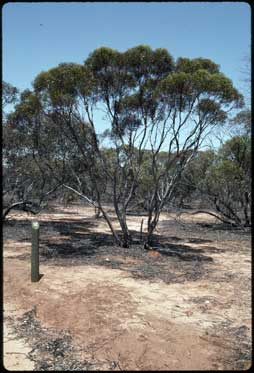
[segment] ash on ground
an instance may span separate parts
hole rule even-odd
[[[72,371],[79,370],[83,371],[98,370],[112,370],[112,366],[117,366],[116,362],[95,361],[93,358],[87,359],[82,358],[82,353],[84,352],[89,353],[89,346],[78,346],[73,344],[72,338],[69,332],[64,330],[60,331],[52,328],[44,328],[38,320],[36,316],[36,307],[31,310],[24,313],[22,316],[15,320],[8,320],[12,322],[12,328],[13,332],[17,338],[22,338],[31,347],[31,351],[26,356],[36,364],[34,370],[41,371],[49,371],[53,370],[60,371]]]

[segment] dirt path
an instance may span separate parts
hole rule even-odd
[[[239,241],[220,241],[211,243],[216,249],[211,255],[213,259],[213,270],[209,278],[205,277],[200,280],[166,284],[162,281],[152,282],[131,277],[128,271],[109,268],[92,264],[69,266],[63,266],[45,262],[41,265],[40,272],[44,275],[38,283],[30,283],[29,258],[19,259],[25,254],[29,253],[30,247],[29,243],[6,239],[4,250],[4,305],[5,317],[13,316],[14,320],[36,306],[36,317],[44,328],[62,331],[67,330],[72,337],[73,344],[79,347],[80,359],[98,361],[113,369],[144,370],[193,370],[226,369],[232,367],[232,355],[235,355],[241,337],[239,329],[250,339],[251,316],[250,303],[250,251],[245,248],[239,252]],[[5,349],[4,363],[7,369],[17,370],[29,363],[23,354],[21,360],[13,362],[9,353],[17,350],[9,345]],[[100,220],[92,230],[97,232],[104,231],[104,222]],[[140,219],[132,219],[133,229],[139,227]],[[220,280],[223,274],[231,275],[231,281]],[[204,249],[204,245],[191,243],[191,247]],[[243,368],[251,362],[246,357],[242,364]],[[86,209],[87,218],[91,219],[92,210]],[[32,347],[20,347],[25,354]],[[54,214],[55,220],[64,217]],[[41,220],[50,218],[44,215]],[[134,259],[125,257],[125,261]],[[224,251],[226,244],[228,250]],[[75,215],[75,219],[81,218]],[[169,218],[165,215],[164,220]]]

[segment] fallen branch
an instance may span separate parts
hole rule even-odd
[[[6,208],[3,213],[2,216],[2,221],[6,221],[5,220],[7,216],[11,210],[20,208],[24,211],[33,213],[34,215],[38,213],[39,212],[35,212],[37,211],[32,210],[33,203],[30,201],[21,201],[14,203]],[[32,207],[29,207],[30,206]]]
[[[226,224],[230,224],[230,225],[235,227],[237,226],[236,223],[229,221],[226,220],[222,218],[216,214],[208,211],[203,210],[199,210],[190,214],[193,215],[201,213],[210,215],[216,218],[222,222]]]
[[[113,227],[113,226],[106,212],[100,203],[99,198],[97,203],[90,199],[86,196],[79,192],[75,189],[65,184],[63,184],[63,188],[64,187],[69,190],[70,190],[79,196],[84,199],[91,205],[97,208],[102,212],[103,216],[107,223],[117,243],[117,244],[121,246],[121,242]]]
[[[61,185],[64,187],[65,187],[65,188],[70,190],[79,196],[84,199],[91,205],[99,209],[99,206],[93,201],[86,196],[79,192],[75,189],[65,184]]]

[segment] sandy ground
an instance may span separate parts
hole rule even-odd
[[[44,328],[69,331],[75,346],[79,346],[81,353],[80,358],[86,360],[91,359],[106,363],[105,367],[120,370],[207,370],[236,369],[234,358],[241,362],[241,369],[249,368],[251,362],[249,357],[240,357],[240,342],[250,340],[251,324],[250,289],[251,257],[249,240],[224,239],[218,236],[211,244],[190,243],[197,249],[212,246],[217,249],[210,254],[213,260],[213,270],[211,276],[194,281],[167,284],[160,280],[154,281],[133,278],[127,271],[92,264],[88,265],[63,266],[45,262],[41,264],[40,271],[43,276],[38,283],[30,283],[30,265],[29,258],[30,248],[29,237],[25,240],[17,240],[16,237],[4,239],[4,363],[8,370],[31,370],[37,368],[28,355],[34,345],[29,340],[14,339],[12,326],[19,317],[36,306],[36,316]],[[93,223],[89,230],[95,232],[107,232],[108,228],[102,219],[93,220],[94,209],[75,207],[66,208],[63,212],[45,213],[39,216],[40,222],[69,219],[78,221],[84,219]],[[180,233],[167,228],[167,223],[176,217],[165,213],[162,217],[158,232],[166,236]],[[186,214],[181,217],[182,221],[195,222],[213,221],[212,216],[196,215],[191,217]],[[139,231],[142,217],[130,216],[130,229]],[[58,231],[44,232],[55,240],[59,238]],[[23,213],[13,213],[12,217],[17,220],[27,218]],[[225,273],[230,281],[220,280]],[[206,237],[203,230],[197,238]],[[131,257],[124,257],[125,261],[132,261]],[[63,233],[60,240],[66,239]],[[244,331],[244,335],[239,335],[240,331]],[[109,252],[108,260],[112,259]],[[80,234],[86,234],[81,229]]]
[[[25,342],[24,340],[20,339],[19,340],[13,339],[13,334],[11,329],[6,322],[4,328],[4,354],[5,358],[4,360],[5,366],[8,370],[12,371],[21,370],[25,371],[34,369],[34,363],[30,359],[26,357],[26,353],[27,355],[31,349]]]

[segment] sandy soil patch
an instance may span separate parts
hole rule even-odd
[[[42,261],[40,272],[44,275],[38,283],[30,283],[29,242],[29,232],[24,225],[23,237],[18,239],[7,234],[4,241],[4,315],[10,329],[12,324],[18,327],[20,317],[35,308],[35,318],[45,330],[66,331],[71,335],[73,345],[79,350],[79,359],[83,361],[98,362],[99,366],[91,365],[92,369],[110,368],[114,370],[128,369],[141,370],[193,370],[246,368],[250,362],[249,348],[251,323],[250,290],[250,243],[247,238],[238,240],[237,235],[228,235],[221,232],[219,238],[217,230],[210,236],[203,230],[193,226],[193,220],[186,214],[185,226],[177,225],[174,216],[164,213],[157,232],[170,239],[177,249],[176,256],[166,256],[162,254],[147,259],[132,250],[129,255],[104,249],[76,261],[70,257]],[[41,222],[55,222],[50,230],[41,233],[42,240],[59,240],[66,251],[74,237],[80,245],[88,246],[91,233],[106,233],[107,229],[102,219],[93,220],[94,209],[72,207],[56,213],[41,214],[39,218]],[[132,275],[144,263],[150,268],[158,264],[158,271],[179,270],[181,278],[166,282],[157,277],[137,278]],[[14,363],[16,367],[25,366],[28,353],[36,343],[32,328],[29,323],[27,335],[31,334],[31,342],[27,336],[27,345],[23,347],[24,355],[19,355],[24,361]],[[192,280],[187,275],[187,268],[204,262],[204,266],[199,277]],[[5,349],[4,363],[6,367],[10,364],[10,352],[16,351],[14,345]],[[131,216],[132,228],[138,231],[142,217],[138,216]],[[16,228],[25,218],[20,213],[16,218]],[[197,218],[196,222],[203,222],[205,218],[203,214]],[[38,358],[32,366],[36,367],[43,360]],[[61,221],[65,224],[65,230],[57,223]],[[191,255],[195,258],[191,262],[187,257]],[[73,231],[73,221],[75,225],[75,237]],[[56,365],[51,353],[52,364]],[[9,231],[14,232],[13,226]]]

